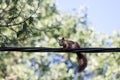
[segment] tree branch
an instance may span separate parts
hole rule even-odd
[[[19,25],[23,23],[28,20],[29,20],[30,16],[29,18],[26,18],[25,20],[18,23],[11,24],[5,25],[0,25],[0,27],[7,27]]]
[[[28,19],[29,21],[30,16],[31,18],[33,14],[32,13],[29,17],[18,23],[11,24],[1,25],[0,23],[0,27],[7,27],[19,25],[27,21]],[[38,11],[39,5],[38,3],[38,6],[35,11],[36,14],[37,9]],[[19,12],[18,16],[14,17],[15,18],[19,16],[21,12]]]

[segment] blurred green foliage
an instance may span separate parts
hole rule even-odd
[[[20,47],[24,46],[25,47],[29,46],[34,47],[40,46],[43,47],[59,47],[58,43],[57,42],[59,37],[64,37],[71,40],[79,42],[79,43],[82,47],[120,47],[120,31],[116,31],[113,35],[109,36],[105,35],[98,35],[94,30],[88,23],[87,25],[87,13],[81,10],[79,14],[75,15],[66,14],[60,13],[60,12],[55,5],[53,0],[0,0],[0,46],[3,47],[7,46]],[[88,59],[88,67],[81,73],[77,73],[76,69],[77,67],[76,55],[67,53],[47,53],[49,52],[43,53],[37,53],[17,52],[0,52],[0,80],[4,79],[7,80],[74,80],[120,80],[120,54],[118,53],[89,53],[85,54]],[[83,10],[86,9],[85,7]]]

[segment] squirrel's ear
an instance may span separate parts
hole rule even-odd
[[[64,37],[62,37],[62,40],[64,40]]]

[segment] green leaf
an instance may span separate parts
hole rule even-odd
[[[12,2],[16,5],[18,1],[19,0],[12,0]]]
[[[0,0],[0,4],[2,4],[2,0]]]
[[[32,24],[33,22],[33,17],[30,17],[29,20],[29,24]]]
[[[5,0],[6,4],[9,5],[10,1],[11,0]]]

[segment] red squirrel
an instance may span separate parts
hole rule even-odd
[[[81,53],[80,52],[76,52],[77,56],[78,64],[78,72],[82,72],[87,66],[87,60],[85,56]],[[80,48],[79,44],[76,42],[68,40],[66,40],[63,38],[61,39],[59,39],[58,42],[61,47],[62,45],[64,49],[75,48]]]

